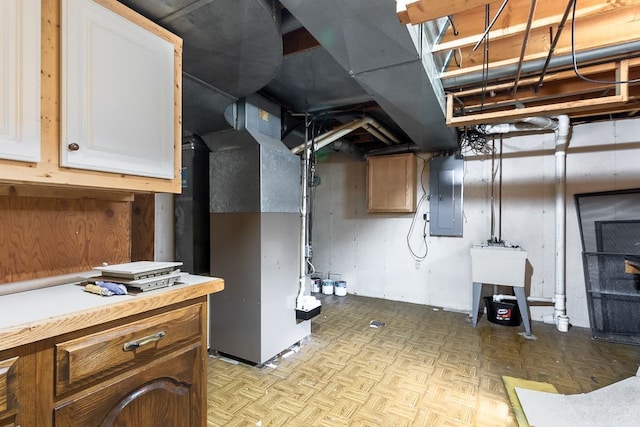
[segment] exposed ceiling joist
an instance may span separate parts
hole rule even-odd
[[[409,1],[405,0],[397,0],[397,6],[398,16],[402,24],[411,24],[416,25],[428,21],[433,20],[467,10],[476,6],[482,6],[488,2],[485,0],[442,0],[438,1],[428,0]]]
[[[601,114],[602,110],[631,111],[637,109],[637,105],[630,96],[629,85],[631,60],[623,60],[617,66],[613,78],[624,83],[613,85],[595,84],[602,85],[594,88],[581,84],[579,89],[574,89],[570,92],[558,91],[556,96],[549,96],[545,99],[539,95],[526,100],[524,96],[518,100],[506,98],[502,103],[483,103],[479,105],[467,105],[464,99],[457,97],[453,94],[447,95],[447,124],[451,126],[469,126],[479,124],[505,122],[534,115],[565,114],[592,112]],[[581,96],[593,91],[597,92],[600,96]],[[637,60],[632,62],[637,65]],[[525,104],[524,101],[532,101]]]
[[[467,9],[445,9],[456,27],[450,26],[431,52],[437,57],[450,59],[445,65],[440,77],[446,91],[450,94],[447,121],[450,126],[463,126],[486,122],[494,122],[538,113],[555,114],[565,113],[576,117],[603,116],[608,111],[617,114],[628,112],[636,114],[638,109],[637,100],[640,95],[640,37],[640,0],[603,1],[599,0],[539,0],[530,21],[530,31],[527,38],[527,25],[534,0],[510,0],[505,4],[504,0],[495,0],[480,4],[468,4]],[[474,50],[474,45],[481,41],[485,32],[489,43]],[[485,24],[495,18],[495,23],[487,32]]]

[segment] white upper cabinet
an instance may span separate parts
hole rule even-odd
[[[170,42],[92,0],[62,0],[61,21],[61,118],[60,164],[65,167],[168,179],[174,179],[174,125],[174,45]]]
[[[40,159],[40,20],[40,0],[0,0],[0,158],[38,163]]]

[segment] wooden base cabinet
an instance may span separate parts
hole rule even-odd
[[[205,295],[148,311],[127,316],[0,352],[0,427],[35,426],[75,427],[120,426],[143,427],[169,426],[202,427],[206,425],[206,382],[207,362],[206,339],[207,300]]]
[[[56,407],[54,411],[54,423],[55,427],[70,426],[78,427],[113,426],[129,426],[144,427],[167,426],[203,426],[202,413],[202,402],[204,397],[201,392],[204,373],[202,367],[202,357],[203,351],[201,345],[194,345],[189,348],[138,368],[66,402]]]

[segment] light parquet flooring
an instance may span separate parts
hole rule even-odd
[[[345,297],[322,296],[322,313],[312,320],[312,335],[300,345],[299,350],[262,368],[230,363],[212,356],[209,360],[208,385],[208,426],[490,426],[517,426],[502,380],[503,375],[551,383],[562,393],[569,394],[588,392],[634,375],[640,363],[640,347],[592,340],[588,329],[572,327],[568,333],[561,333],[553,326],[533,321],[532,332],[538,339],[528,340],[517,334],[524,329],[493,324],[482,317],[476,328],[471,327],[468,314],[445,311],[426,306],[349,295]],[[369,326],[370,320],[379,320],[387,325],[378,329]]]

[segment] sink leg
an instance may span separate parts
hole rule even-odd
[[[479,308],[480,306],[480,301],[482,289],[482,283],[473,282],[472,309],[472,324],[475,328],[476,324],[477,326]]]
[[[519,310],[520,310],[525,329],[527,335],[530,336],[531,334],[531,329],[527,302],[524,287],[514,287],[515,294],[517,299]]]

